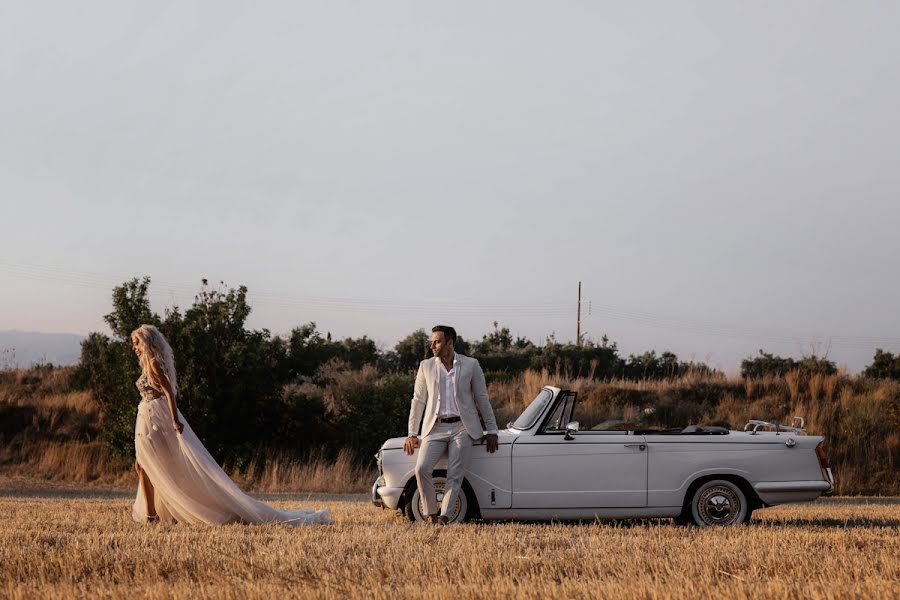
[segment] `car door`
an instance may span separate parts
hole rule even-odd
[[[475,494],[480,506],[484,508],[511,508],[511,450],[516,436],[506,431],[500,431],[498,437],[498,447],[496,452],[492,453],[487,452],[484,439],[474,444],[472,451],[471,460],[465,476]]]
[[[564,423],[568,422],[575,404],[575,394],[570,392],[560,398],[540,429],[533,435],[519,437],[514,443],[512,459],[513,508],[568,508],[647,507],[647,444],[643,436],[630,434],[626,431],[583,431],[567,437]]]

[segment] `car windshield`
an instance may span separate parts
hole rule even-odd
[[[534,425],[540,415],[544,410],[553,397],[553,393],[547,389],[542,389],[539,393],[529,405],[515,421],[511,425],[511,427],[524,430],[529,428]]]

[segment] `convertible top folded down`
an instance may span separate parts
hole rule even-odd
[[[634,433],[638,435],[729,435],[729,429],[718,426],[704,426],[690,425],[683,428],[675,428],[660,430],[651,429],[635,430]]]

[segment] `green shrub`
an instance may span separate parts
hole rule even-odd
[[[877,349],[873,359],[873,363],[864,369],[863,376],[867,378],[878,379],[876,378],[887,379],[891,379],[900,381],[900,354],[896,355],[889,352],[885,352],[881,349]]]

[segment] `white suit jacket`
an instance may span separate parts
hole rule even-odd
[[[462,422],[469,436],[475,440],[482,438],[485,430],[492,432],[497,430],[496,420],[488,398],[484,374],[477,360],[457,353],[457,365],[455,375],[456,400]],[[436,421],[439,409],[439,381],[441,365],[438,356],[420,362],[416,378],[408,425],[409,436],[417,436],[419,423],[424,413],[424,420],[422,424],[422,436],[427,436]],[[482,429],[481,418],[485,423]]]

